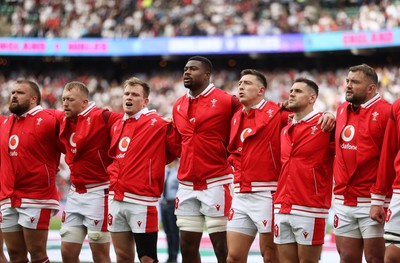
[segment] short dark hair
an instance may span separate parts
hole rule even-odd
[[[378,77],[376,72],[375,69],[366,64],[360,64],[362,65],[358,65],[350,67],[349,70],[351,72],[356,72],[360,71],[364,73],[367,78],[375,84],[377,85],[378,83]]]
[[[87,87],[84,83],[77,81],[74,81],[67,83],[64,88],[65,90],[70,91],[74,88],[76,88],[81,92],[88,98],[89,96],[89,91]]]
[[[308,87],[314,90],[317,96],[318,96],[319,90],[319,88],[317,84],[313,81],[309,79],[302,77],[298,77],[300,78],[296,78],[294,83],[305,83],[307,86]]]
[[[123,86],[124,90],[127,86],[131,86],[138,85],[142,86],[144,95],[144,98],[148,98],[150,94],[150,88],[149,84],[142,80],[136,77],[132,77],[130,78],[124,82]]]
[[[189,61],[193,60],[202,62],[203,65],[205,65],[206,69],[209,70],[210,74],[211,72],[212,74],[213,68],[212,62],[207,58],[202,56],[194,56],[192,57],[191,57],[187,60]]]
[[[243,77],[245,75],[253,75],[257,77],[257,78],[262,84],[266,89],[267,87],[267,81],[265,76],[261,72],[254,69],[245,69],[241,71],[241,77]]]
[[[15,82],[18,84],[27,84],[29,86],[31,90],[37,98],[37,105],[40,105],[41,103],[41,94],[39,86],[39,84],[34,81],[29,80],[25,79],[19,79]]]

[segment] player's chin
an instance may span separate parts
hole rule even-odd
[[[345,99],[347,100],[345,101],[352,102],[353,100],[353,95],[351,94],[346,94]]]
[[[184,87],[188,89],[191,89],[193,85],[192,86],[192,82],[184,82]]]
[[[239,95],[239,99],[240,103],[244,104],[247,100],[246,97],[242,96]]]

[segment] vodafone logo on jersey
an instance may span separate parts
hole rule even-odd
[[[71,149],[70,149],[73,154],[76,154],[77,150],[76,149],[76,143],[74,139],[75,137],[75,132],[73,132],[70,137],[69,140],[69,144],[71,145]]]
[[[341,139],[342,139],[344,143],[340,144],[340,147],[345,150],[357,150],[357,145],[353,145],[350,143],[353,139],[355,135],[355,129],[353,125],[347,125],[343,130],[341,134]]]
[[[73,132],[70,137],[69,140],[69,142],[72,147],[76,147],[76,142],[74,140],[75,132]]]
[[[18,147],[19,141],[19,137],[16,135],[12,135],[11,137],[10,135],[9,142],[9,149],[14,150]]]
[[[350,142],[354,137],[355,133],[355,129],[354,126],[350,125],[349,125],[345,127],[342,132],[341,135],[342,140],[346,142]]]
[[[131,139],[128,137],[124,137],[119,141],[119,145],[118,146],[120,151],[122,152],[126,152],[126,150],[127,150]]]
[[[247,128],[243,130],[240,136],[240,138],[241,142],[245,142],[243,141],[251,134],[252,130],[251,128]]]

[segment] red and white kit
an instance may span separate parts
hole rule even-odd
[[[280,168],[280,131],[288,122],[288,117],[289,113],[273,102],[262,100],[259,104],[255,105],[247,114],[245,109],[237,111],[232,119],[231,124],[230,143],[227,149],[231,154],[228,160],[234,168],[234,188],[235,194],[232,201],[232,206],[229,214],[228,231],[240,232],[248,235],[255,236],[257,232],[262,233],[268,233],[272,231],[273,223],[273,209],[272,194],[276,189]]]
[[[237,111],[232,119],[231,127],[230,140],[228,150],[231,154],[228,160],[234,168],[234,189],[236,193],[245,193],[263,191],[276,191],[278,177],[281,169],[280,158],[280,133],[282,128],[288,124],[288,116],[290,112],[281,110],[283,109],[273,102],[263,100],[246,114],[244,110]]]
[[[334,163],[334,177],[335,185],[334,189],[335,201],[334,231],[336,235],[354,238],[374,238],[383,236],[383,225],[374,220],[369,217],[369,212],[371,204],[371,194],[370,189],[377,179],[377,173],[384,135],[387,124],[389,118],[391,105],[380,98],[378,93],[374,97],[354,110],[351,104],[347,102],[343,103],[338,109],[337,116],[335,140],[336,144],[336,155]],[[389,203],[389,199],[385,202]]]
[[[332,174],[334,154],[334,138],[333,133],[323,132],[320,125],[317,124],[323,113],[315,111],[313,111],[296,123],[295,120],[284,128],[281,133],[281,153],[282,169],[279,178],[277,191],[275,195],[274,206],[275,218],[274,241],[278,244],[284,244],[296,242],[305,245],[320,245],[324,243],[325,227],[325,220],[328,216],[332,198]]]
[[[380,98],[379,93],[377,95],[354,111],[351,104],[347,102],[344,103],[338,108],[337,115],[335,139],[336,143],[336,155],[334,165],[334,174],[335,186],[334,190],[335,198],[335,203],[342,204],[349,206],[365,206],[369,207],[371,202],[370,193],[370,188],[376,182],[379,160],[382,150],[383,137],[389,117],[391,105]]]
[[[1,153],[1,177],[0,181],[1,189],[0,193],[1,215],[1,228],[9,228],[18,225],[32,229],[48,230],[49,226],[50,218],[57,213],[59,206],[57,191],[55,182],[57,170],[59,164],[61,152],[63,148],[58,138],[59,130],[59,121],[63,113],[55,110],[44,110],[41,106],[37,106],[28,112],[19,117],[12,115],[1,125],[0,145]]]
[[[108,169],[110,173],[110,205],[109,209],[110,213],[108,218],[109,230],[117,232],[126,230],[115,228],[121,213],[125,208],[118,204],[117,206],[115,201],[121,201],[150,207],[146,209],[150,214],[145,213],[143,218],[136,220],[142,222],[139,227],[146,229],[146,225],[153,221],[152,226],[158,220],[157,215],[154,210],[158,204],[158,199],[161,195],[164,186],[165,166],[168,161],[172,161],[179,153],[179,146],[176,139],[176,133],[172,126],[154,111],[150,111],[146,108],[129,118],[125,115],[123,119],[115,124],[109,153],[114,158],[113,162]],[[155,232],[152,228],[149,232]]]
[[[371,188],[371,203],[377,205],[384,205],[385,196],[390,195],[390,193],[393,188],[393,196],[397,196],[400,197],[400,143],[400,100],[398,100],[393,104],[390,116],[388,121],[383,143],[382,148],[379,166],[377,179],[375,183]]]
[[[173,108],[173,117],[176,127],[182,138],[182,154],[178,171],[179,187],[176,198],[175,211],[175,215],[186,216],[202,216],[219,217],[228,216],[229,210],[231,206],[232,197],[230,193],[229,186],[233,179],[232,169],[227,160],[228,153],[226,148],[229,142],[230,126],[230,121],[234,113],[240,106],[239,100],[235,97],[209,84],[207,88],[199,95],[196,97],[191,96],[189,91],[182,97],[178,99]]]
[[[87,108],[77,116],[76,121],[71,120],[65,117],[61,123],[60,130],[60,138],[66,149],[66,155],[65,159],[71,171],[70,179],[73,190],[79,193],[83,193],[95,189],[107,189],[109,184],[109,176],[106,169],[112,163],[112,159],[108,155],[108,150],[111,142],[110,131],[113,124],[118,120],[122,118],[122,115],[108,111],[109,110],[98,108],[92,101]]]
[[[378,176],[375,184],[372,186],[371,191],[372,204],[379,205],[384,205],[385,196],[390,196],[391,190],[393,190],[393,198],[392,198],[387,212],[387,216],[385,226],[385,230],[394,233],[400,234],[400,181],[400,104],[400,100],[396,100],[393,104],[384,139],[382,149],[382,153],[379,165]]]
[[[217,88],[211,83],[198,97],[194,98],[189,93],[178,99],[173,108],[173,116],[174,122],[178,130],[182,137],[182,154],[178,174],[180,185],[193,190],[203,190],[207,188],[232,182],[232,170],[227,160],[227,152],[226,148],[229,141],[230,125],[230,121],[235,111],[240,107],[240,103],[237,98]]]
[[[332,170],[334,154],[334,148],[333,135],[327,132],[323,132],[320,125],[317,124],[319,119],[323,114],[314,110],[299,122],[289,124],[282,130],[281,137],[281,153],[282,169],[279,177],[278,186],[274,199],[274,207],[275,213],[292,214],[309,217],[322,218],[328,218],[329,209],[331,205],[332,197]]]
[[[122,118],[121,114],[113,113],[105,109],[101,109],[96,106],[94,102],[91,102],[86,109],[77,115],[76,120],[72,120],[65,117],[61,123],[60,130],[60,139],[66,149],[66,154],[65,159],[71,172],[70,177],[71,185],[71,189],[68,194],[67,201],[62,217],[63,227],[70,226],[85,225],[89,230],[100,231],[107,231],[108,201],[109,176],[106,169],[112,163],[112,159],[108,155],[108,151],[111,140],[110,130],[113,124],[118,120]]]
[[[54,110],[45,110],[41,106],[37,106],[25,114],[19,117],[11,115],[1,127],[0,147],[1,151],[1,174],[0,181],[1,186],[0,197],[2,209],[12,207],[22,207],[45,208],[58,210],[59,206],[56,186],[55,182],[57,170],[59,163],[62,146],[58,139],[59,129],[59,121],[62,113]]]

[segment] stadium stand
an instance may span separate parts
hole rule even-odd
[[[398,27],[400,22],[400,1],[362,1],[358,0],[342,1],[271,1],[263,0],[249,1],[197,0],[171,1],[153,0],[119,1],[104,0],[100,1],[84,0],[67,1],[63,0],[43,0],[39,1],[31,0],[2,0],[0,4],[0,32],[1,36],[26,37],[48,37],[77,38],[88,37],[121,38],[135,37],[212,36],[256,35],[294,33],[305,33],[346,30],[374,30]]]

